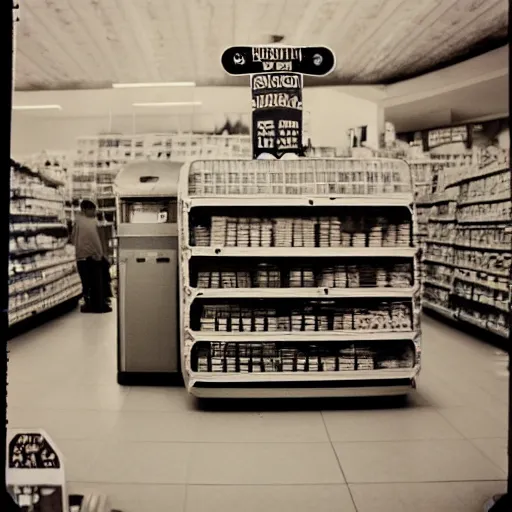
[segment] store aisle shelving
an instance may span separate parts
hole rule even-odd
[[[507,385],[506,357],[498,349],[425,316],[423,366],[418,391],[404,408],[373,401],[254,402],[239,410],[222,406],[200,411],[184,389],[121,388],[115,382],[115,315],[88,316],[73,312],[10,342],[8,413],[10,428],[44,427],[65,454],[69,492],[91,490],[108,494],[113,506],[127,512],[170,510],[178,512],[234,511],[361,512],[463,512],[480,511],[486,498],[504,490],[506,477]]]

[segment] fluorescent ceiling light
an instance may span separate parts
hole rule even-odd
[[[186,101],[184,102],[159,102],[137,103],[133,103],[132,106],[135,107],[170,107],[193,106],[199,106],[203,103],[199,101]]]
[[[161,87],[195,87],[195,82],[156,82],[152,83],[116,83],[112,84],[112,88],[138,88]]]
[[[13,105],[12,108],[14,110],[62,110],[62,107],[59,105],[53,105],[50,104],[46,105]]]

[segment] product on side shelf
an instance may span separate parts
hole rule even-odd
[[[11,163],[11,199],[9,282],[9,325],[13,325],[70,299],[77,299],[82,291],[76,268],[74,248],[68,244],[68,231],[65,222],[64,197],[61,190],[63,184],[57,178],[62,169],[44,167],[41,171],[35,171],[15,163]]]

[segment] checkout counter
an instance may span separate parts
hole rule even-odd
[[[117,175],[115,183],[117,213],[118,317],[118,383],[122,385],[161,385],[175,382],[180,377],[179,348],[179,303],[177,199],[179,175],[182,165],[178,163],[149,161],[128,163]]]

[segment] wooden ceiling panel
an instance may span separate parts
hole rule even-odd
[[[426,72],[473,50],[483,42],[487,45],[481,51],[504,44],[508,33],[508,0],[23,0],[20,11],[20,24],[17,43],[16,87],[20,90],[106,87],[115,82],[193,81],[200,85],[247,83],[227,77],[220,65],[220,55],[227,46],[234,44],[267,44],[274,35],[283,36],[283,44],[326,44],[337,54],[337,68],[325,83],[346,84],[394,81]]]

